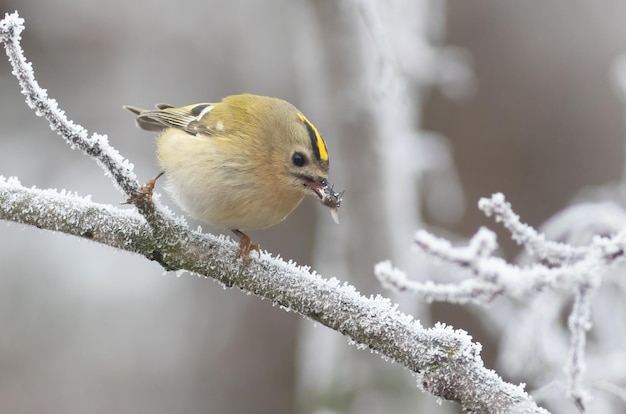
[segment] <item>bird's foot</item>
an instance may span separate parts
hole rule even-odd
[[[260,257],[260,248],[258,244],[252,244],[248,235],[242,234],[240,238],[239,249],[236,258],[242,258],[244,266],[247,266],[250,260],[249,256],[251,251],[256,251]]]

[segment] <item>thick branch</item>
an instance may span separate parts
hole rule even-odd
[[[186,229],[171,237],[157,236],[141,216],[131,211],[94,203],[79,197],[47,190],[28,189],[21,187],[17,181],[2,179],[0,183],[0,218],[81,237],[124,250],[140,254],[170,270],[185,269],[252,293],[321,323],[347,336],[361,348],[367,348],[395,361],[418,374],[420,386],[434,395],[458,402],[464,407],[478,413],[503,412],[516,407],[527,409],[529,413],[546,412],[535,406],[521,388],[506,383],[492,371],[485,368],[479,356],[480,345],[474,344],[466,333],[440,325],[426,330],[410,316],[400,313],[388,299],[380,297],[368,298],[362,296],[350,285],[342,284],[336,279],[326,279],[294,264],[281,261],[263,252],[259,260],[253,260],[246,269],[234,258],[235,244],[228,239],[215,237]]]

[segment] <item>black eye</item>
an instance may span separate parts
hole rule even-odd
[[[299,152],[295,152],[292,157],[292,161],[295,166],[300,167],[304,166],[307,162],[307,159],[305,155]]]

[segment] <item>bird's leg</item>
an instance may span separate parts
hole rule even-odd
[[[161,171],[157,176],[147,181],[140,189],[137,193],[132,196],[128,198],[124,204],[136,204],[141,200],[148,202],[152,201],[153,192],[156,182],[161,176],[165,174],[165,171]]]
[[[250,238],[244,233],[237,229],[232,229],[231,231],[240,238],[239,243],[239,249],[236,258],[242,258],[244,265],[248,265],[250,258],[249,256],[251,251],[257,251],[260,257],[260,249],[258,244],[252,244]]]

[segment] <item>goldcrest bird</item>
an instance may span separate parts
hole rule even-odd
[[[163,173],[167,178],[166,189],[181,208],[194,218],[215,227],[230,229],[240,238],[239,256],[247,263],[250,251],[258,249],[242,231],[268,228],[284,220],[300,203],[306,194],[315,195],[330,209],[334,220],[338,223],[337,212],[343,193],[336,193],[328,183],[329,157],[325,143],[315,126],[290,103],[276,98],[246,94],[225,97],[220,103],[201,103],[178,107],[162,104],[157,105],[155,110],[146,110],[130,106],[123,107],[137,115],[136,122],[141,129],[160,132],[157,138],[157,158],[162,169],[161,173],[147,183],[139,196],[150,198],[156,181]],[[135,196],[127,202],[137,202]]]

